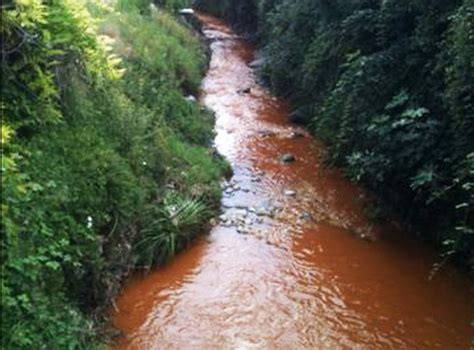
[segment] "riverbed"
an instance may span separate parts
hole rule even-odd
[[[474,291],[472,281],[447,264],[431,277],[432,266],[440,259],[429,245],[404,232],[393,222],[376,225],[371,217],[372,204],[368,195],[361,188],[347,180],[340,172],[324,165],[325,149],[304,130],[289,123],[287,106],[284,101],[274,97],[259,84],[249,64],[254,60],[254,48],[236,35],[225,23],[208,15],[198,14],[212,53],[210,66],[202,85],[199,101],[216,113],[216,148],[232,165],[233,177],[223,184],[222,214],[210,233],[203,235],[168,264],[146,275],[137,274],[130,279],[116,302],[112,323],[125,334],[113,348],[118,349],[468,349],[474,332],[470,324],[474,316]]]

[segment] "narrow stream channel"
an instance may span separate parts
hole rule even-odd
[[[257,84],[254,74],[247,64],[255,58],[253,48],[238,37],[220,20],[199,13],[206,37],[211,41],[212,57],[209,70],[202,86],[200,102],[216,112],[216,147],[232,164],[234,175],[223,189],[222,216],[209,235],[199,238],[191,248],[180,254],[169,264],[145,276],[132,276],[118,300],[113,322],[125,335],[113,349],[469,349],[474,330],[469,324],[474,316],[474,287],[467,278],[447,265],[429,281],[430,269],[438,256],[425,244],[411,239],[391,225],[379,226],[372,224],[368,217],[368,202],[362,190],[348,181],[337,171],[324,166],[324,148],[303,131],[288,123],[286,105]],[[295,155],[295,162],[283,163],[280,158],[287,153]]]

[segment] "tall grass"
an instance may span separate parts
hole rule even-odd
[[[171,191],[166,193],[160,205],[151,208],[147,214],[150,218],[146,227],[142,229],[141,237],[136,246],[138,261],[138,265],[149,267],[155,264],[166,262],[172,257],[196,235],[202,226],[202,222],[210,217],[212,213],[206,205],[199,199],[183,196],[178,192]]]

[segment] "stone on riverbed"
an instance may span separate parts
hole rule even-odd
[[[238,233],[244,235],[249,234],[249,231],[244,228],[246,227],[240,226],[239,227],[238,226],[236,230],[237,232]]]
[[[292,197],[296,196],[296,191],[292,190],[285,190],[284,193],[285,196],[289,196]]]
[[[275,135],[275,132],[274,132],[270,130],[260,130],[259,132],[258,130],[258,134],[263,138],[270,137]]]
[[[283,154],[280,158],[281,162],[285,163],[289,163],[295,161],[296,159],[294,155],[290,153],[286,153],[288,154]]]
[[[267,201],[262,202],[260,206],[259,207],[255,209],[253,208],[249,208],[249,212],[254,210],[256,215],[259,216],[264,216],[272,218],[274,217],[276,209],[277,209],[270,201],[266,200]]]
[[[299,131],[293,131],[292,133],[291,131],[290,137],[291,139],[295,139],[304,137],[305,136],[304,133],[303,133]]]
[[[313,218],[312,217],[310,213],[308,212],[304,212],[300,214],[299,219],[306,221],[312,221]]]
[[[265,61],[263,57],[256,59],[249,63],[248,66],[253,69],[259,68],[261,66],[265,63]]]
[[[273,212],[268,210],[264,208],[259,208],[258,210],[257,208],[256,215],[261,216],[265,216],[270,217],[272,218],[274,214],[273,213]]]
[[[241,89],[237,91],[240,94],[244,93],[245,94],[249,94],[251,91],[251,87],[249,87],[247,88]]]
[[[246,217],[248,214],[247,209],[241,208],[242,209],[238,209],[235,211],[235,215],[239,217]]]

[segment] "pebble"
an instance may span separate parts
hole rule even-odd
[[[248,214],[246,209],[239,209],[236,211],[236,215],[239,216],[243,217],[247,217]]]
[[[295,161],[296,159],[294,155],[290,153],[286,153],[288,154],[283,154],[280,158],[280,160],[284,163],[289,163]]]
[[[274,136],[276,134],[272,131],[268,130],[262,130],[258,131],[258,134],[263,138]]]
[[[265,216],[273,218],[274,215],[272,211],[268,210],[265,208],[261,208],[257,210],[256,215],[261,216]]]
[[[242,227],[238,227],[237,229],[237,233],[242,234],[249,234],[249,232]]]
[[[307,212],[304,212],[300,214],[299,218],[302,220],[308,221],[312,220],[312,218],[311,214]]]
[[[296,196],[296,191],[292,190],[285,190],[284,192],[285,196],[289,196],[293,197]]]
[[[298,131],[293,131],[292,133],[291,131],[290,138],[294,139],[299,138],[301,138],[305,136],[302,132]]]

